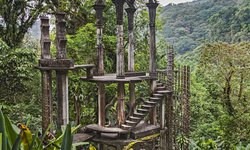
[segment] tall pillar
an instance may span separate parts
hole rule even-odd
[[[43,135],[49,125],[52,121],[52,81],[52,77],[51,70],[41,70],[42,78],[42,129]],[[51,59],[50,50],[50,43],[51,45],[49,30],[49,18],[46,16],[41,16],[41,38],[40,42],[41,46],[41,59]]]
[[[135,51],[134,34],[134,14],[136,10],[134,7],[134,0],[130,1],[129,0],[131,7],[126,9],[126,10],[128,17],[128,42],[129,40],[128,49],[128,71],[131,72],[135,71],[134,66],[134,55]],[[130,113],[132,113],[134,112],[135,104],[135,85],[134,83],[130,83],[129,86],[129,91],[130,109]]]
[[[167,74],[167,90],[171,91],[171,93],[167,95],[167,111],[166,109],[167,117],[167,135],[167,148],[168,150],[172,150],[173,148],[173,97],[174,73],[174,55],[173,48],[172,45],[169,49],[167,58],[168,57]]]
[[[157,8],[159,4],[156,2],[151,1],[153,0],[149,0],[149,3],[146,4],[148,8],[149,12],[149,16],[150,24],[149,23],[150,31],[150,56],[149,71],[149,75],[153,77],[155,77],[157,76],[156,69],[156,40],[155,35],[156,31],[155,27],[156,9]],[[151,112],[150,113],[150,123],[156,125],[157,122],[156,117],[156,108],[153,108]],[[155,86],[156,84],[154,80],[151,80],[150,85],[151,93],[153,93],[155,89]]]
[[[57,129],[60,130],[61,126],[64,125],[68,124],[69,120],[69,116],[68,95],[68,81],[67,70],[57,70],[56,73],[56,80],[57,100]],[[66,22],[64,21],[65,13],[59,12],[56,15],[56,47],[57,51],[56,55],[56,59],[66,59],[66,45],[67,41],[66,36]]]
[[[150,22],[149,26],[150,28],[150,58],[149,68],[149,72],[151,76],[156,76],[156,40],[155,35],[156,31],[155,26],[156,10],[156,8],[157,8],[159,4],[157,3],[155,3],[151,1],[150,2],[146,4],[148,8],[149,12],[149,16]]]
[[[125,0],[113,0],[111,1],[115,4],[116,10],[117,24],[116,29],[117,27],[117,47],[116,54],[117,52],[116,73],[116,77],[120,79],[125,78],[125,74],[124,57],[124,41],[123,22],[123,12]],[[118,83],[118,124],[119,126],[123,123],[125,122],[125,108],[124,97],[125,93],[124,88],[124,83],[120,83],[122,82]]]
[[[102,39],[103,39],[103,11],[105,7],[104,3],[101,1],[97,1],[95,5],[93,6],[96,12],[96,20],[97,18],[96,24],[97,42],[97,75],[100,76],[104,75],[104,51]],[[101,126],[105,126],[105,104],[106,106],[105,99],[105,85],[102,83],[98,83],[98,124]]]

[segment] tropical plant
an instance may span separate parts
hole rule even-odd
[[[36,133],[32,135],[32,134],[27,125],[22,124],[18,124],[18,126],[15,125],[11,123],[11,122],[7,116],[3,114],[2,110],[0,108],[0,150],[31,150],[35,149],[37,150],[41,150],[45,148],[48,150],[54,150],[59,149],[64,150],[68,150],[72,148],[73,135],[80,126],[74,127],[72,128],[70,124],[67,125],[62,135],[59,135],[56,139],[49,131],[49,127],[46,131],[44,135],[39,136],[39,132],[37,130]]]

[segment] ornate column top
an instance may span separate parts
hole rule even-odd
[[[128,30],[133,30],[134,24],[134,14],[136,11],[136,9],[134,8],[129,8],[125,9],[128,15]]]
[[[48,24],[49,22],[49,17],[45,15],[41,15],[43,16],[40,16],[40,21],[41,19],[42,24]]]
[[[96,26],[100,28],[103,26],[103,11],[105,7],[106,6],[102,3],[95,3],[97,4],[93,5],[94,10],[95,8],[96,14],[96,20],[97,18],[96,22]]]
[[[159,3],[155,2],[154,4],[153,0],[150,0],[152,1],[148,1],[150,2],[146,4],[149,10],[149,14],[150,24],[151,27],[155,27],[155,23],[156,13],[156,8],[158,7]]]
[[[116,8],[117,21],[117,25],[122,25],[123,23],[123,7],[126,0],[113,0],[111,1],[115,4]]]
[[[135,0],[126,0],[126,2],[129,7],[130,8],[134,8],[135,10],[135,8],[134,4]]]

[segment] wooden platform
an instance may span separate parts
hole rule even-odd
[[[103,76],[95,76],[91,79],[90,79],[86,77],[81,77],[82,80],[86,82],[93,82],[97,83],[95,82],[108,83],[121,83],[119,82],[127,83],[136,82],[140,82],[144,80],[153,80],[158,78],[149,76],[149,74],[146,74],[142,76],[141,75],[137,76],[132,76],[130,75],[126,77],[123,79],[118,79],[116,76],[116,74],[107,74]]]

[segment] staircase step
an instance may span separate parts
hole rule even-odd
[[[160,94],[156,93],[158,94],[153,94],[153,96],[158,97],[163,97],[165,95],[161,94]]]
[[[157,93],[161,94],[165,94],[172,93],[168,90],[160,90],[158,91],[157,92]]]
[[[132,126],[124,124],[121,125],[122,129],[128,130],[132,128]]]
[[[151,97],[148,99],[153,100],[160,100],[162,98],[158,97]]]
[[[134,126],[138,123],[133,121],[127,120],[126,120],[125,124],[130,126]]]
[[[164,86],[160,86],[155,88],[158,90],[166,90],[166,87]]]
[[[135,112],[134,115],[136,117],[144,118],[147,114],[143,113]]]
[[[129,116],[129,119],[133,121],[137,122],[143,119],[141,117]]]
[[[156,105],[157,103],[158,102],[148,101],[143,102],[147,105]]]
[[[161,83],[161,81],[160,80],[156,80],[156,83]]]
[[[161,83],[156,83],[157,88],[159,86],[163,86],[165,84]]]
[[[145,109],[150,109],[155,106],[153,105],[142,105],[142,107],[140,108]]]
[[[138,111],[136,112],[141,113],[148,113],[149,111],[149,109],[140,109],[142,108],[136,110]]]

